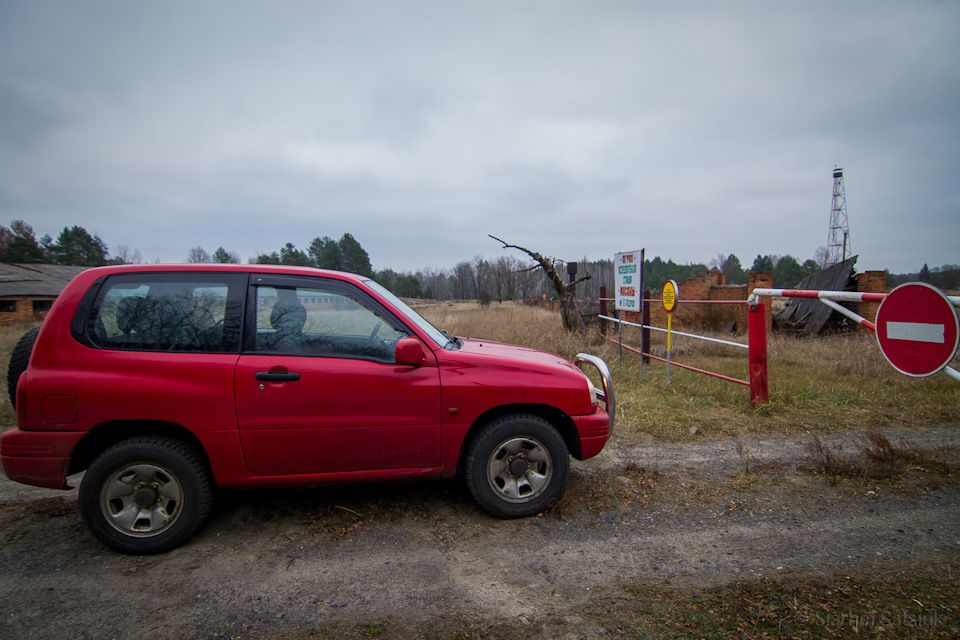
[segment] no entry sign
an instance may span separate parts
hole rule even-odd
[[[876,333],[881,351],[894,368],[904,374],[916,377],[929,376],[942,370],[956,355],[960,338],[960,326],[957,314],[951,302],[938,289],[924,283],[908,283],[898,287],[889,293],[879,307],[876,319]]]

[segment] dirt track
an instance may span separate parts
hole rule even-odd
[[[763,575],[874,570],[919,558],[931,562],[960,550],[960,489],[955,476],[918,468],[905,479],[833,481],[808,472],[807,438],[773,438],[663,446],[629,446],[615,442],[598,459],[572,464],[573,474],[562,504],[538,518],[503,522],[484,515],[471,501],[462,482],[453,482],[221,493],[212,519],[189,545],[162,556],[130,557],[107,551],[82,528],[73,492],[48,491],[0,481],[0,597],[5,605],[0,622],[0,638],[125,638],[290,637],[331,622],[372,623],[389,619],[409,626],[413,638],[419,623],[454,632],[465,621],[508,621],[527,626],[527,637],[605,637],[598,621],[581,615],[585,607],[601,598],[615,602],[624,585],[661,580],[703,586]],[[960,428],[887,434],[894,443],[958,462]],[[832,450],[855,451],[858,433],[822,439]]]

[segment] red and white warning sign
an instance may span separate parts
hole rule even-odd
[[[909,283],[897,287],[886,296],[878,309],[876,319],[876,333],[881,351],[894,368],[904,374],[916,377],[928,376],[938,372],[948,365],[955,356],[960,342],[960,322],[952,303],[940,290],[925,283]]]

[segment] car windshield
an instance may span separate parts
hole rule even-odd
[[[419,314],[391,292],[376,282],[371,280],[366,280],[365,284],[379,294],[389,302],[401,313],[418,327],[440,346],[446,346],[452,339],[447,335],[439,330],[431,324]]]

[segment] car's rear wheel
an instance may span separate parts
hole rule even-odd
[[[503,518],[527,517],[541,512],[559,500],[565,488],[569,467],[568,451],[562,436],[547,421],[537,416],[526,414],[515,414],[499,418],[486,425],[469,447],[465,468],[468,487],[479,505],[493,515]]]
[[[12,406],[15,406],[16,400],[16,389],[20,375],[26,370],[38,332],[40,328],[39,326],[29,330],[21,336],[13,350],[9,359],[7,377],[9,398]]]
[[[124,553],[147,554],[167,551],[182,544],[195,534],[210,513],[213,500],[213,484],[205,462],[192,448],[179,441],[155,436],[130,438],[106,450],[91,464],[82,481],[79,493],[81,515],[89,530],[106,545]]]

